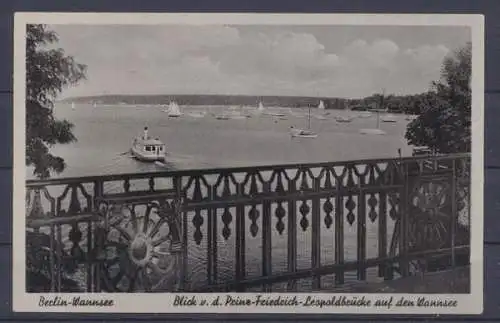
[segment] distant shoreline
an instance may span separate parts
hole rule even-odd
[[[377,94],[360,99],[352,99],[328,97],[281,96],[259,96],[237,95],[106,95],[75,97],[67,98],[57,102],[62,103],[88,104],[137,105],[151,105],[155,106],[166,105],[173,100],[180,105],[201,106],[209,106],[213,105],[228,106],[256,107],[261,102],[266,107],[283,107],[290,108],[317,107],[322,100],[326,110],[344,110],[348,109],[360,111],[372,111],[375,109],[379,109],[381,104],[391,113],[419,114],[421,107],[422,98],[430,94],[428,92],[419,94],[399,96],[390,95],[384,96]]]

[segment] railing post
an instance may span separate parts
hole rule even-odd
[[[78,270],[88,278],[85,292],[99,292],[108,275],[103,269],[108,269],[103,260],[108,226],[115,225],[113,220],[119,220],[99,207],[103,199],[119,204],[141,204],[159,200],[171,202],[173,197],[175,206],[173,214],[177,229],[171,251],[177,271],[177,288],[183,292],[191,289],[188,267],[188,239],[187,212],[193,209],[199,215],[201,210],[208,209],[207,250],[203,251],[207,257],[208,285],[218,285],[217,270],[217,208],[236,208],[235,236],[235,274],[236,281],[226,285],[227,289],[234,288],[240,292],[257,285],[263,285],[265,291],[273,290],[273,282],[292,277],[287,283],[287,291],[297,291],[297,279],[311,278],[314,291],[322,288],[322,275],[335,274],[335,284],[342,285],[345,279],[344,244],[352,244],[350,235],[345,240],[344,233],[345,220],[351,225],[357,217],[357,264],[355,268],[349,261],[349,270],[357,270],[357,278],[365,281],[367,277],[367,253],[369,249],[367,227],[368,218],[375,223],[376,194],[379,198],[378,215],[378,256],[381,261],[376,264],[379,276],[391,280],[393,262],[398,262],[401,276],[409,275],[409,261],[413,261],[413,219],[420,214],[412,206],[414,194],[416,202],[419,193],[414,186],[423,180],[428,179],[424,184],[446,181],[446,203],[442,205],[451,216],[446,221],[447,233],[445,242],[451,253],[441,257],[454,267],[460,264],[462,254],[457,244],[462,243],[459,218],[461,190],[461,166],[455,156],[426,158],[425,163],[425,173],[421,175],[416,162],[424,158],[391,160],[390,171],[397,169],[398,176],[385,184],[373,178],[358,174],[355,169],[366,162],[356,162],[333,164],[332,168],[345,167],[341,176],[333,172],[336,187],[326,183],[322,186],[320,177],[309,176],[312,165],[300,165],[296,179],[287,177],[288,189],[283,188],[281,182],[271,192],[271,179],[265,181],[258,173],[268,168],[256,167],[248,170],[247,176],[254,174],[263,185],[262,195],[254,178],[248,195],[243,183],[236,184],[236,195],[230,194],[218,196],[215,186],[207,183],[208,196],[202,196],[198,181],[195,185],[195,198],[187,198],[185,193],[190,192],[192,176],[197,180],[200,175],[190,175],[189,185],[185,183],[183,172],[162,175],[172,179],[174,186],[166,189],[154,188],[153,175],[123,175],[125,193],[104,192],[104,184],[112,178],[80,179],[27,184],[27,189],[35,191],[34,201],[27,198],[29,208],[27,216],[47,217],[48,222],[42,225],[50,237],[50,248],[54,250],[47,261],[53,270],[47,274],[52,280],[49,288],[54,292],[59,292],[65,287],[62,281],[64,274],[59,270],[64,252],[63,239],[73,241],[74,257],[78,256],[82,235],[79,231],[80,223],[87,223],[87,267]],[[274,221],[271,215],[275,203],[279,204],[274,215],[279,219],[275,229],[281,234],[287,229],[287,273],[272,272]],[[311,246],[310,267],[298,271],[297,264],[299,260],[309,260],[297,258],[297,215],[298,211],[305,214],[303,224],[304,230],[311,224]],[[335,203],[334,215],[335,263],[338,267],[322,265],[321,252],[323,216],[323,208],[328,215],[325,221],[327,228],[331,225],[332,198]],[[260,275],[247,281],[246,268],[254,264],[247,264],[245,254],[247,245],[255,243],[262,246],[262,271]],[[388,250],[388,216],[397,220],[394,237]],[[52,198],[48,190],[52,185],[65,186],[65,193],[57,198]],[[262,239],[246,239],[246,222],[252,220],[251,233],[253,238],[261,231]],[[389,212],[388,198],[398,192],[399,201],[394,209]],[[244,171],[227,169],[220,172],[228,179]],[[148,181],[149,187],[138,190],[135,183],[137,178]],[[262,205],[262,232],[257,225],[260,215],[255,207],[258,203]],[[69,233],[62,231],[59,221],[66,223],[76,228]],[[45,208],[47,199],[52,202],[50,213],[45,213],[40,204],[41,197]],[[93,181],[93,199],[83,186]],[[286,212],[282,205],[287,203],[288,211],[287,228],[283,222]],[[92,214],[83,205],[81,194],[86,198]],[[301,175],[307,180],[301,190],[298,182]],[[399,248],[399,254],[396,260],[387,261],[388,256],[395,256]],[[304,202],[302,208],[297,209],[297,199]],[[435,161],[439,161],[438,168],[430,168]],[[311,207],[311,222],[307,221],[309,212]],[[62,217],[55,225],[53,218]],[[70,206],[66,214],[66,205],[69,200]],[[102,221],[95,221],[96,213]],[[329,203],[321,204],[326,197]],[[254,207],[246,214],[248,206]],[[122,178],[114,174],[113,179]],[[353,196],[358,196],[356,204]],[[203,286],[208,289],[215,286]],[[375,177],[375,172],[368,174]]]
[[[245,278],[246,274],[245,263],[245,237],[246,233],[245,228],[245,208],[243,204],[238,204],[236,208],[236,250],[236,280],[241,281]],[[243,196],[244,188],[243,184],[239,183],[237,185],[237,196],[239,197]],[[237,291],[241,292],[245,290],[245,288],[240,286]]]
[[[456,253],[455,249],[456,239],[456,228],[458,216],[457,205],[457,183],[458,179],[456,170],[457,164],[455,159],[453,159],[452,164],[452,172],[450,192],[451,202],[450,230],[451,264],[452,269],[454,269],[456,265]]]
[[[217,279],[217,209],[212,207],[208,208],[207,241],[207,246],[208,260],[207,258],[208,281],[209,285],[216,283]],[[208,200],[213,201],[216,195],[216,188],[209,185],[208,190]]]
[[[340,179],[336,178],[336,188],[335,217],[335,260],[336,264],[340,265],[344,265],[344,205],[343,186]],[[337,271],[335,275],[335,281],[336,285],[340,285],[344,284],[344,269],[342,268]]]
[[[55,231],[57,244],[55,249],[56,257],[56,268],[61,268],[63,255],[62,242],[63,241],[62,236],[62,230],[60,225],[55,226],[56,233]],[[55,288],[57,292],[61,292],[62,280],[62,273],[59,269],[56,274],[56,279]],[[56,203],[55,216],[59,216],[61,212],[61,203],[60,199],[57,199]]]
[[[400,175],[403,182],[402,192],[400,194],[400,203],[399,207],[400,209],[399,215],[400,221],[399,234],[399,250],[400,258],[399,265],[401,273],[400,274],[404,277],[409,276],[408,249],[408,243],[409,221],[410,214],[409,201],[410,187],[411,183],[410,182],[408,164],[403,162],[400,166]]]
[[[295,198],[288,201],[288,233],[287,237],[288,239],[287,244],[288,272],[296,272],[297,268],[297,223],[296,202]],[[295,279],[288,280],[287,291],[296,291],[297,284]],[[288,189],[290,194],[294,194],[296,190],[296,182],[291,179],[288,182]]]
[[[358,208],[357,235],[357,260],[358,266],[357,275],[357,279],[362,281],[366,280],[366,221],[366,198],[363,189],[365,182],[363,176],[358,176],[359,184]]]
[[[387,193],[381,192],[379,195],[379,201],[378,228],[378,252],[379,258],[383,259],[387,259]],[[392,279],[392,271],[388,265],[387,261],[385,261],[379,265],[378,274],[379,277],[384,277],[385,280],[389,280]]]
[[[262,275],[266,277],[272,275],[272,244],[271,240],[272,236],[271,219],[271,202],[267,198],[263,203],[262,233]],[[264,196],[269,196],[270,192],[270,186],[267,181],[263,181],[263,188]],[[273,286],[265,283],[264,288],[265,292],[270,292]]]
[[[320,269],[321,251],[321,234],[320,236],[321,229],[320,206],[320,198],[315,196],[312,200],[312,238],[312,250],[311,257],[312,267],[314,271]],[[318,274],[313,274],[313,290],[319,290],[321,287],[321,276]],[[316,178],[313,178],[313,191],[317,194],[320,190],[320,180]]]
[[[101,254],[105,247],[101,241],[103,237],[99,236],[99,234],[105,231],[102,231],[98,234],[95,230],[101,230],[100,224],[91,224],[92,228],[92,246],[94,251],[91,268],[90,272],[91,272],[93,286],[92,291],[96,292],[100,292],[101,285],[100,260]],[[94,214],[100,215],[99,204],[100,199],[103,195],[104,191],[103,182],[99,180],[93,182],[94,190],[92,204],[93,202],[92,209]],[[88,243],[90,244],[91,239],[88,239]],[[107,219],[105,217],[104,221],[107,223]],[[106,217],[106,214],[103,215]]]
[[[182,190],[182,176],[175,176],[173,179],[173,186],[175,193],[174,201],[174,205],[177,205],[177,201],[180,207],[175,209],[176,212],[175,217],[180,217],[180,219],[177,219],[181,225],[182,237],[180,243],[181,243],[180,264],[177,269],[178,271],[178,275],[179,283],[178,287],[181,292],[185,290],[187,267],[188,252],[187,243],[188,239],[187,224],[187,215],[183,208],[184,197]]]

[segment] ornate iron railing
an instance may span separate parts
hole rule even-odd
[[[27,181],[26,194],[27,264],[31,275],[46,277],[46,286],[37,288],[32,281],[27,284],[29,291],[67,291],[84,290],[89,292],[180,291],[286,291],[330,289],[350,281],[361,281],[378,278],[387,280],[417,272],[434,271],[469,263],[470,155],[456,155],[271,166],[145,173]],[[78,286],[69,287],[67,280],[78,281]]]

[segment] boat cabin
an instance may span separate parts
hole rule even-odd
[[[156,153],[157,152],[163,152],[165,146],[162,142],[157,139],[150,139],[140,142],[136,142],[136,144],[139,144],[143,149],[146,152]]]
[[[163,160],[165,156],[165,147],[164,143],[157,138],[152,138],[148,135],[148,131],[147,126],[144,130],[143,136],[135,138],[132,146],[132,152],[136,158],[143,160],[147,160],[151,161],[156,160]]]

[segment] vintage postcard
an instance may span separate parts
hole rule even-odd
[[[15,14],[13,244],[13,309],[21,312],[244,313],[475,314],[483,310],[483,241],[484,19],[482,15],[268,14],[19,13]]]

